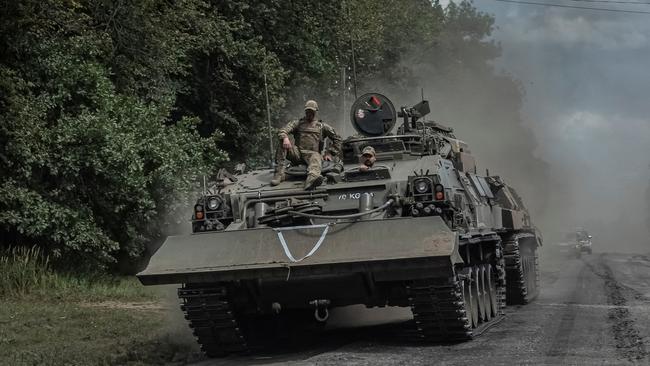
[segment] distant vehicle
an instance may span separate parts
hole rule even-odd
[[[239,167],[234,175],[221,170],[214,185],[207,188],[194,207],[192,235],[168,238],[138,277],[144,285],[183,284],[178,293],[186,316],[204,352],[211,357],[244,351],[261,340],[273,339],[266,329],[267,319],[285,320],[286,328],[327,320],[330,308],[358,304],[373,307],[395,306],[410,307],[414,315],[413,330],[419,339],[432,342],[468,340],[500,319],[507,304],[526,304],[539,293],[538,248],[542,241],[519,195],[499,176],[479,174],[467,144],[453,136],[452,129],[423,118],[430,112],[426,100],[398,111],[384,95],[373,93],[362,96],[352,105],[351,120],[359,135],[344,140],[341,161],[322,166],[327,183],[310,192],[303,189],[306,166],[288,168],[289,179],[276,186],[271,186],[272,169],[247,171]],[[360,156],[367,146],[376,150],[377,164],[365,172],[359,169]],[[398,115],[404,122],[393,131]]]
[[[577,228],[574,232],[567,234],[567,239],[571,244],[571,254],[577,258],[581,257],[582,253],[592,254],[592,236],[585,230],[581,228]]]

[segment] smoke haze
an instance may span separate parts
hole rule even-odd
[[[650,32],[650,15],[606,12],[478,1],[474,4],[480,9],[495,15],[497,28],[493,37],[501,43],[503,54],[497,61],[498,67],[508,71],[521,81],[526,91],[526,98],[522,108],[525,124],[532,132],[537,143],[533,153],[548,163],[551,188],[548,197],[548,203],[542,223],[550,235],[581,225],[594,234],[594,249],[612,251],[648,251],[648,198],[645,193],[649,186],[650,106],[646,101],[650,77],[647,68]],[[628,10],[648,10],[646,6],[608,4],[604,7]]]
[[[520,192],[549,244],[560,241],[567,232],[582,226],[593,234],[595,250],[647,252],[650,217],[650,122],[650,105],[647,101],[647,87],[650,83],[646,60],[650,54],[650,15],[619,13],[502,3],[490,0],[474,1],[476,9],[495,16],[494,32],[485,42],[497,42],[502,52],[490,65],[472,64],[473,53],[485,52],[480,46],[469,44],[461,51],[465,65],[450,72],[431,60],[422,60],[421,55],[406,56],[401,66],[410,69],[419,87],[406,91],[383,80],[365,80],[359,94],[373,90],[385,94],[397,105],[413,105],[421,99],[421,87],[433,110],[428,117],[453,128],[458,137],[468,142],[482,173],[487,167],[491,174],[501,175]],[[354,133],[349,123],[349,99],[343,123],[341,110],[324,105],[321,116],[333,122],[344,137]],[[631,5],[607,4],[609,8],[628,9]]]
[[[485,0],[473,2],[477,9],[495,16],[495,30],[490,39],[500,45],[502,54],[491,65],[496,72],[488,72],[479,65],[467,65],[460,74],[437,69],[434,63],[404,63],[410,68],[431,104],[430,118],[454,128],[457,136],[468,142],[482,173],[487,167],[491,174],[502,175],[521,193],[549,244],[560,241],[567,232],[582,226],[594,235],[594,248],[601,251],[646,252],[650,247],[648,240],[650,168],[650,105],[647,101],[647,87],[650,83],[647,67],[650,33],[650,14],[626,14],[502,3]],[[411,105],[420,100],[420,88],[407,92],[389,87],[381,80],[368,82],[364,91],[381,91],[397,105]],[[472,60],[472,49],[464,50],[466,60]],[[352,132],[345,122],[340,128],[346,133]],[[336,121],[340,114],[330,113]],[[625,8],[622,4],[608,7]]]

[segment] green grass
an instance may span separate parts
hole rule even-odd
[[[186,342],[177,342],[171,334],[162,325],[165,319],[165,312],[157,311],[116,309],[82,306],[78,304],[63,302],[59,303],[14,301],[0,301],[0,365],[155,365],[168,363],[176,360],[175,364],[183,364],[195,351],[195,346]]]
[[[25,295],[32,290],[48,288],[55,279],[49,268],[49,259],[43,256],[38,248],[34,246],[33,248],[17,247],[9,248],[0,253],[0,295],[9,296],[18,296]]]
[[[70,300],[96,301],[109,300],[132,301],[145,301],[155,299],[153,292],[144,287],[134,277],[119,277],[97,274],[85,274],[63,273],[53,271],[50,266],[48,257],[44,256],[38,248],[13,247],[0,252],[0,296],[13,298],[36,297],[64,298]]]
[[[0,253],[0,365],[159,365],[164,364],[181,365],[201,357],[185,323],[177,318],[170,327],[170,317],[182,317],[174,299],[165,307],[161,293],[144,287],[134,277],[88,276],[54,272],[50,267],[48,260],[36,249],[14,248]]]

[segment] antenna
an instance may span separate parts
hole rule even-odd
[[[266,71],[264,74],[265,100],[266,102],[267,122],[268,126],[269,150],[269,163],[272,168],[274,164],[273,153],[273,142],[272,133],[271,118],[271,114],[269,100],[267,80]]]
[[[357,86],[356,63],[355,52],[353,32],[351,32],[350,35],[350,44],[352,60],[352,69],[353,85],[353,89],[355,100],[358,98],[357,93]],[[343,5],[345,8],[349,20],[351,16],[349,7],[346,7],[346,4],[344,0]]]
[[[351,34],[350,41],[351,45],[352,61],[353,81],[353,87],[355,99],[357,98],[357,91],[356,64],[355,53],[353,37]]]
[[[345,66],[341,66],[341,98],[342,112],[342,116],[341,121],[342,125],[345,125],[346,117],[347,117],[346,100],[346,83]]]
[[[422,101],[426,100],[424,98],[424,90],[425,89],[421,88],[421,99]]]

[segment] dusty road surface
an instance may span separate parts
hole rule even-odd
[[[347,322],[356,322],[357,326],[329,330],[317,336],[307,337],[299,344],[289,345],[285,348],[249,355],[202,361],[195,366],[222,365],[266,365],[281,364],[304,365],[386,365],[401,364],[424,365],[500,365],[525,364],[548,365],[603,365],[650,364],[650,259],[648,255],[594,253],[578,259],[567,259],[561,256],[542,255],[542,294],[531,304],[519,307],[508,307],[504,320],[473,341],[459,344],[422,345],[405,342],[400,335],[407,324],[403,320],[410,314],[397,311],[367,314],[361,311],[350,310],[346,312]],[[361,320],[370,316],[383,319],[384,326],[360,326]]]

